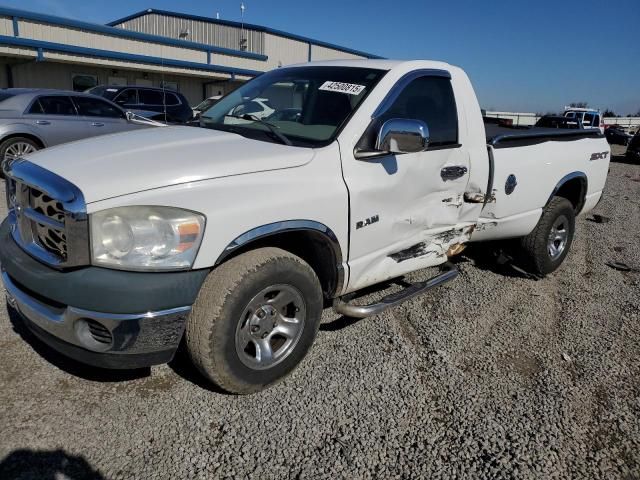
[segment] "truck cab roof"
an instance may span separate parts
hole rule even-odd
[[[320,61],[311,62],[296,64],[286,67],[287,68],[309,67],[320,66],[346,67],[363,68],[367,68],[383,70],[391,70],[399,68],[406,68],[407,70],[424,69],[440,69],[449,70],[455,68],[459,68],[445,62],[429,60],[401,60],[379,59],[360,59],[356,60],[342,60]]]

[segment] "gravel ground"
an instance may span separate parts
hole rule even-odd
[[[458,260],[462,275],[452,284],[379,316],[357,322],[342,320],[328,310],[315,346],[300,368],[275,388],[250,397],[236,397],[209,390],[182,358],[169,365],[131,373],[98,372],[61,358],[25,333],[15,315],[0,311],[0,478],[74,479],[187,478],[598,478],[640,478],[640,165],[624,164],[621,157],[612,165],[606,196],[594,212],[610,219],[607,223],[594,223],[590,214],[578,222],[576,242],[562,269],[543,280],[529,279],[496,262],[485,248],[471,248]],[[636,270],[624,273],[605,265],[611,261],[625,262]]]

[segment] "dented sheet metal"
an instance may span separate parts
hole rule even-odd
[[[437,255],[437,253],[434,249],[430,250],[428,243],[422,242],[408,248],[395,253],[389,255],[390,258],[397,262],[402,262],[410,259],[428,255]]]
[[[498,226],[498,222],[496,221],[493,221],[489,222],[479,222],[476,227],[476,231],[480,232],[483,231],[494,228]]]
[[[469,241],[471,236],[477,225],[471,225],[461,228],[456,228],[447,230],[428,236],[425,240],[393,253],[388,257],[398,263],[413,259],[431,257],[439,257],[446,259],[449,251],[455,246],[455,250],[459,249],[461,245]]]

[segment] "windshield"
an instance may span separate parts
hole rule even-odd
[[[222,99],[200,116],[200,124],[204,127],[228,131],[264,141],[279,142],[278,135],[273,133],[274,128],[292,144],[298,146],[315,147],[329,144],[365,98],[387,71],[348,67],[300,67],[278,69],[264,74],[245,84]]]

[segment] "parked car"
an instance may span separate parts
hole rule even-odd
[[[275,108],[271,106],[268,98],[254,98],[250,100],[241,102],[229,110],[228,115],[228,119],[229,123],[236,123],[236,119],[232,117],[241,117],[244,115],[250,115],[262,119],[266,119],[276,112]]]
[[[196,106],[192,108],[194,118],[197,118],[202,112],[207,110],[216,104],[222,97],[222,95],[217,95],[208,98]]]
[[[457,269],[449,260],[468,242],[520,238],[523,260],[541,277],[558,269],[571,249],[578,214],[588,213],[600,200],[608,173],[610,149],[600,130],[517,129],[485,124],[471,82],[462,69],[437,61],[353,60],[312,63],[276,69],[246,83],[201,115],[201,128],[174,126],[88,140],[37,153],[7,165],[9,216],[0,227],[0,262],[9,304],[21,313],[27,326],[54,349],[91,365],[112,368],[132,368],[168,362],[182,340],[193,362],[206,378],[233,393],[254,393],[280,380],[298,365],[314,342],[324,306],[332,302],[337,313],[350,317],[372,316],[456,278]],[[231,119],[228,114],[278,88],[279,109],[302,108],[300,122],[265,120],[254,115]],[[405,285],[405,289],[368,304],[355,298],[364,288],[428,267],[441,268],[435,277]]]
[[[565,107],[564,117],[579,119],[582,124],[583,128],[599,128],[604,133],[604,126],[601,121],[602,119],[601,111],[587,108],[579,108]]]
[[[266,118],[267,120],[272,121],[285,121],[296,122],[300,121],[302,113],[302,109],[298,108],[287,108],[285,109],[277,110]]]
[[[128,121],[126,112],[118,106],[107,100],[93,95],[60,90],[32,89],[22,89],[12,88],[0,90],[0,162],[2,167],[6,161],[24,156],[46,147],[94,136],[141,128],[139,124]]]
[[[110,100],[127,110],[153,120],[171,123],[185,123],[193,117],[193,112],[186,98],[179,92],[159,88],[135,86],[96,86],[87,91],[92,94],[101,96]]]
[[[626,155],[627,159],[636,162],[640,162],[640,129],[633,137],[630,141],[627,148]]]
[[[609,144],[615,144],[620,145],[627,146],[633,137],[633,136],[625,131],[623,127],[616,125],[612,125],[606,128],[604,133],[607,140]]]
[[[547,128],[574,129],[582,129],[583,127],[581,122],[578,118],[561,116],[549,115],[542,116],[536,123],[534,127]]]

